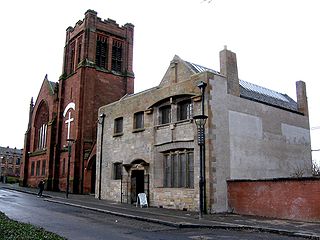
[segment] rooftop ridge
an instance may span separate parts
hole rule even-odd
[[[10,148],[9,146],[5,147],[0,146],[0,154],[7,153],[7,152],[9,153],[13,153],[22,154],[22,149],[19,149],[15,147],[16,148]]]
[[[210,68],[205,67],[201,65],[197,64],[187,61],[184,61],[197,73],[207,71],[217,74],[221,75],[219,74],[221,73],[217,71]]]

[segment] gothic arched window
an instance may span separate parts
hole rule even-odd
[[[35,130],[35,135],[34,139],[35,143],[34,147],[35,149],[36,150],[46,149],[47,129],[49,117],[49,113],[47,104],[43,101],[42,101],[39,106],[37,110],[36,116],[34,124]]]

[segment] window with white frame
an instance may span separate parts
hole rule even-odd
[[[36,114],[34,124],[34,143],[33,147],[34,151],[38,150],[42,150],[46,148],[47,131],[49,119],[49,109],[47,104],[46,101],[42,100],[39,105],[38,109],[36,110]]]
[[[47,124],[42,124],[42,125],[38,130],[38,144],[37,148],[40,149],[44,149],[46,146],[47,128]]]

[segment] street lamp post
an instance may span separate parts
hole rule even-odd
[[[202,100],[201,107],[201,115],[194,116],[193,118],[197,127],[198,142],[199,148],[200,146],[199,157],[200,168],[199,185],[199,216],[200,220],[203,216],[203,213],[206,212],[206,200],[205,188],[206,184],[205,175],[205,124],[208,117],[208,116],[204,115],[204,95],[207,84],[202,81],[198,85],[201,91],[202,98],[200,99]]]
[[[67,172],[67,179],[66,194],[66,198],[68,198],[69,193],[69,189],[70,173],[70,167],[71,151],[71,146],[74,141],[73,139],[67,139],[68,145],[68,157]]]
[[[101,131],[100,146],[100,150],[99,167],[99,186],[98,199],[101,200],[101,187],[102,177],[101,179],[102,173],[102,157],[103,141],[103,135],[104,127],[105,113],[101,113],[99,117],[98,122],[101,126]],[[101,119],[101,123],[100,121]]]

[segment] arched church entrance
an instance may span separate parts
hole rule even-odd
[[[95,155],[91,157],[88,163],[87,171],[88,177],[90,180],[90,193],[94,194],[95,193],[96,177],[96,155]]]
[[[129,164],[124,164],[127,174],[127,176],[123,176],[122,193],[122,195],[126,198],[127,202],[132,204],[136,203],[138,194],[141,193],[145,193],[147,197],[148,201],[149,199],[149,164],[143,160],[139,159],[140,160],[135,160]]]

